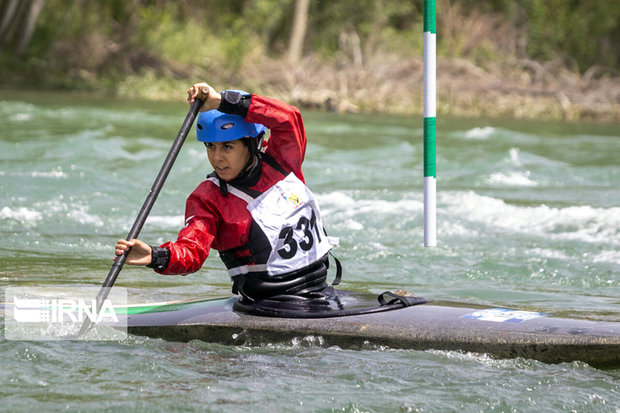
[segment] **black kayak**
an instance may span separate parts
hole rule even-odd
[[[127,309],[128,333],[175,341],[198,340],[236,345],[258,345],[306,338],[319,345],[358,349],[381,346],[398,349],[439,350],[485,353],[498,358],[510,358],[521,357],[549,363],[581,361],[596,367],[620,368],[620,322],[616,322],[561,318],[542,313],[498,308],[473,308],[469,306],[437,304],[420,299],[405,307],[392,303],[392,308],[366,309],[359,305],[362,314],[352,315],[352,311],[336,311],[333,316],[315,315],[304,316],[251,313],[237,303],[237,297],[219,299],[191,300],[133,306]],[[376,300],[376,296],[352,293],[353,301],[364,303]]]
[[[395,299],[393,294],[379,297],[380,304],[375,295],[339,291],[341,300],[327,305],[301,307],[295,302],[253,306],[241,303],[239,297],[182,300],[115,307],[118,322],[103,324],[124,329],[130,334],[183,342],[198,340],[233,345],[260,345],[272,343],[288,343],[304,340],[311,344],[363,350],[386,347],[395,349],[438,350],[483,353],[498,358],[513,358],[520,357],[550,363],[581,361],[599,368],[620,368],[620,322],[562,318],[543,313],[499,308],[481,308],[455,303],[434,303],[418,297]],[[13,303],[2,303],[1,314]]]

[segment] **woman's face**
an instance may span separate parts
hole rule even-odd
[[[220,178],[227,182],[232,180],[240,174],[249,161],[250,155],[249,149],[241,140],[234,140],[232,141],[210,143],[205,143],[206,148],[209,161]]]

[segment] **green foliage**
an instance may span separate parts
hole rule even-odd
[[[484,5],[484,10],[501,12],[510,22],[526,31],[527,35],[526,57],[538,60],[569,59],[576,63],[582,72],[593,65],[607,66],[617,71],[620,65],[620,8],[617,1],[607,0],[529,0],[521,2],[510,0],[490,0]]]
[[[262,53],[285,15],[284,11],[287,6],[292,6],[292,0],[258,0],[245,7],[242,1],[214,1],[203,3],[203,7],[196,7],[190,11],[186,3],[184,8],[173,2],[164,2],[157,7],[141,7],[138,25],[138,35],[141,43],[167,60],[200,67],[205,71],[224,69],[232,75],[239,69],[251,52],[258,50]]]
[[[186,21],[179,20],[178,11],[171,3],[162,8],[144,7],[139,11],[139,15],[136,35],[139,42],[150,51],[154,51],[165,59],[182,62],[189,64],[204,64],[204,60],[220,57],[223,53],[212,45],[210,41],[212,35],[209,31],[207,25],[202,25],[192,20]]]
[[[214,74],[231,79],[244,64],[261,56],[280,57],[286,54],[296,0],[110,0],[102,1],[80,0],[46,0],[30,45],[25,56],[15,61],[8,46],[0,49],[0,60],[6,80],[21,77],[30,81],[50,83],[65,87],[81,87],[94,83],[111,84],[124,77],[148,73],[165,78],[191,77]],[[559,59],[583,72],[593,65],[603,65],[617,72],[620,65],[620,8],[615,0],[493,0],[437,0],[438,54],[471,59],[481,66],[487,61],[505,58],[506,49],[493,31],[499,27],[495,16],[502,16],[502,27],[511,26],[512,31],[504,31],[504,37],[515,43],[509,36],[514,33],[525,40],[525,47],[513,48],[520,57],[544,61]],[[362,56],[365,60],[389,52],[406,58],[422,54],[423,0],[341,0],[337,1],[311,0],[306,32],[304,53],[340,59],[344,56]],[[0,0],[0,11],[8,2]]]

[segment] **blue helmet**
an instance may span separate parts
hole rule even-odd
[[[214,109],[199,114],[196,127],[197,135],[197,140],[203,142],[219,142],[236,140],[248,137],[256,138],[266,131],[266,127],[261,124],[246,122],[241,116],[224,113]]]

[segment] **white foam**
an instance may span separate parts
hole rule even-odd
[[[445,235],[456,236],[473,237],[477,236],[477,232],[458,223],[452,220],[441,220],[438,224],[439,228],[438,232],[445,236]]]
[[[104,223],[99,216],[94,215],[87,212],[88,207],[81,206],[72,209],[68,211],[67,216],[71,219],[81,224],[85,224],[92,225],[99,227],[104,226]]]
[[[538,183],[530,178],[530,171],[525,171],[523,172],[510,172],[506,173],[502,172],[494,173],[484,180],[489,184],[501,186],[509,186],[534,187],[538,185]]]
[[[18,177],[29,176],[35,178],[45,178],[64,179],[68,178],[68,174],[60,170],[53,170],[46,172],[35,171],[29,172],[12,172],[0,171],[0,176],[14,176]]]
[[[35,210],[24,207],[11,208],[7,207],[3,207],[0,211],[0,218],[5,219],[10,219],[18,221],[24,224],[33,223],[42,219],[42,214]]]
[[[490,126],[486,126],[481,128],[477,127],[467,131],[465,134],[465,138],[472,140],[485,140],[489,138],[496,130],[495,128]]]
[[[373,199],[356,199],[346,193],[340,192],[334,192],[325,194],[317,194],[322,214],[325,218],[326,222],[330,227],[336,223],[340,229],[355,231],[360,231],[366,229],[366,222],[370,215],[374,219],[383,219],[390,220],[398,219],[403,221],[421,215],[423,208],[423,204],[420,200],[406,199],[393,200]],[[409,218],[402,218],[404,216]]]
[[[520,367],[525,362],[518,359],[497,359],[490,356],[488,354],[471,352],[466,352],[447,350],[426,350],[427,353],[453,360],[465,362],[474,362],[483,365],[492,367],[511,368],[511,369]]]
[[[195,147],[190,147],[187,150],[188,155],[189,155],[193,158],[198,158],[196,159],[204,160],[206,156],[206,152],[203,148],[203,150],[199,150]]]
[[[33,210],[39,218],[48,221],[62,222],[68,219],[73,222],[90,226],[103,227],[105,223],[99,215],[90,213],[90,206],[70,200],[68,203],[64,201],[65,197],[61,195],[56,199],[37,203],[33,206],[37,209]]]
[[[620,250],[606,250],[600,252],[592,257],[592,262],[607,262],[611,263],[616,264],[620,263]]]
[[[577,240],[595,243],[602,243],[610,245],[620,245],[620,207],[604,208],[597,208],[590,206],[572,206],[564,208],[557,208],[544,205],[527,207],[507,204],[502,200],[477,194],[472,191],[466,192],[444,192],[440,194],[440,208],[448,215],[456,216],[479,225],[493,226],[497,228],[549,237],[553,239]]]
[[[423,202],[411,199],[401,199],[392,201],[380,199],[355,199],[341,192],[334,192],[327,194],[321,194],[317,195],[322,210],[325,210],[324,214],[336,213],[350,217],[362,214],[386,215],[401,214],[404,212],[418,212],[423,210]]]
[[[346,229],[354,231],[360,231],[364,229],[364,225],[360,222],[352,219],[348,219],[338,223]]]
[[[342,192],[332,192],[325,194],[316,194],[317,198],[318,198],[321,205],[327,204],[336,205],[341,205],[346,206],[354,204],[355,200],[350,196]]]
[[[521,151],[517,148],[512,148],[509,150],[509,154],[512,162],[515,166],[522,166],[522,163],[519,156],[520,152]]]
[[[31,176],[37,178],[37,177],[54,178],[60,178],[65,179],[69,176],[67,174],[59,170],[53,170],[55,171],[43,172],[34,171],[30,173]]]
[[[8,118],[12,121],[17,122],[26,122],[31,120],[32,118],[32,114],[28,113],[17,113],[12,115]]]
[[[509,149],[509,161],[507,161],[507,164],[518,167],[521,167],[525,165],[532,165],[548,167],[550,168],[555,167],[571,167],[571,165],[565,162],[527,152],[522,152],[519,148],[513,147]]]
[[[539,257],[551,259],[555,259],[564,260],[569,258],[563,251],[544,248],[532,248],[527,251],[535,257]]]

